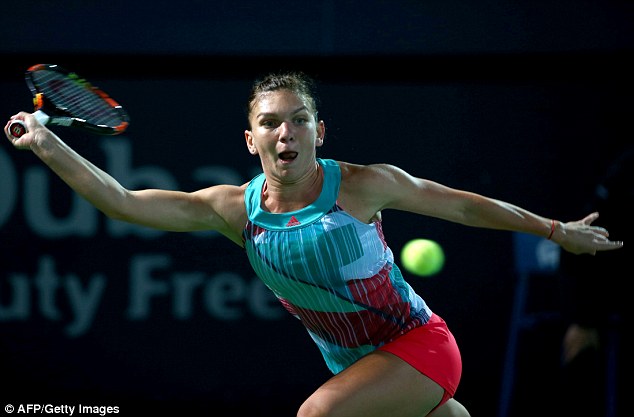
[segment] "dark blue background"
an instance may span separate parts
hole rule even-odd
[[[32,108],[22,77],[27,66],[42,62],[63,64],[102,87],[127,108],[133,123],[122,137],[100,138],[59,128],[55,129],[71,146],[109,172],[127,148],[131,153],[128,169],[119,179],[133,187],[157,185],[164,173],[178,189],[193,190],[214,183],[208,173],[228,172],[224,179],[246,182],[258,169],[258,161],[246,152],[242,136],[246,125],[242,110],[253,78],[269,70],[295,68],[311,73],[320,83],[321,109],[328,130],[321,156],[359,163],[391,162],[419,176],[505,200],[546,216],[569,220],[582,216],[596,179],[611,158],[631,140],[632,54],[634,3],[627,1],[493,2],[343,1],[255,2],[79,1],[57,2],[41,0],[16,4],[3,14],[0,29],[0,116]],[[230,415],[293,415],[299,405],[329,375],[317,349],[301,326],[275,304],[260,306],[272,316],[262,317],[252,295],[258,285],[240,248],[214,235],[123,233],[99,214],[88,229],[70,224],[65,235],[32,226],[43,212],[60,222],[73,217],[76,199],[31,153],[14,151],[8,143],[0,148],[0,369],[10,388],[0,395],[3,404],[18,401],[113,405],[196,412],[232,408]],[[385,212],[383,229],[396,256],[406,241],[419,236],[435,239],[444,246],[448,263],[439,275],[424,279],[408,276],[409,281],[450,325],[463,351],[464,375],[457,397],[475,415],[494,415],[497,411],[515,279],[511,233],[474,229],[398,212]],[[516,392],[515,415],[528,415],[551,400],[534,396],[557,388],[547,376],[552,358],[558,357],[559,327],[533,332],[517,361],[528,365]],[[168,292],[151,300],[149,315],[134,319],[129,311],[133,270],[140,256],[155,256],[167,264],[152,275]],[[98,280],[105,286],[92,322],[73,334],[72,283],[81,283],[84,290]],[[214,293],[229,297],[221,306],[237,316],[219,318],[204,287],[218,284]],[[48,261],[60,286],[42,289],[35,277]],[[190,279],[200,284],[184,295],[174,288]],[[550,298],[559,290],[554,282],[543,296]],[[221,286],[227,275],[242,286]],[[39,189],[32,184],[39,175],[45,183]],[[18,298],[24,301],[20,311],[12,310]],[[150,174],[137,182],[133,177],[142,171]],[[173,310],[175,303],[188,311]]]

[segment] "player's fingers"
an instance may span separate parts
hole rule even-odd
[[[623,241],[608,241],[603,244],[601,250],[612,250],[619,249],[623,247]]]
[[[593,222],[599,217],[599,213],[598,212],[594,212],[583,218],[582,223],[586,225],[590,225]]]

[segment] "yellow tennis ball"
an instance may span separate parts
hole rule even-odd
[[[404,268],[411,273],[420,276],[428,276],[436,274],[443,268],[445,260],[445,255],[441,246],[435,241],[428,239],[412,239],[403,246],[401,253],[401,261]]]

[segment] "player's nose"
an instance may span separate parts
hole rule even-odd
[[[278,139],[283,142],[290,141],[294,140],[294,135],[291,123],[284,121],[279,125],[278,130]]]

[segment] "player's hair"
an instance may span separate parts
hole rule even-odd
[[[316,122],[318,119],[318,108],[317,110],[318,99],[314,80],[306,74],[300,71],[282,72],[270,73],[258,79],[253,83],[245,111],[249,123],[249,117],[252,111],[262,94],[269,92],[285,89],[295,93],[304,98],[307,102],[310,110],[313,114]]]

